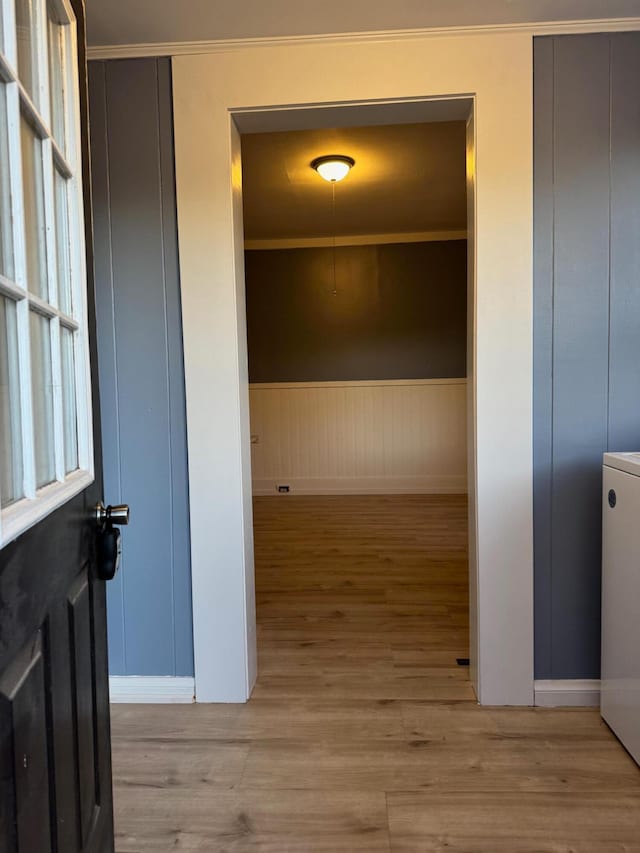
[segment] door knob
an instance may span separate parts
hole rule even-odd
[[[118,570],[121,557],[121,537],[120,530],[116,529],[113,525],[127,525],[129,521],[129,505],[110,505],[105,507],[101,501],[94,508],[95,517],[98,528],[97,538],[96,567],[97,578],[106,581],[113,579]]]
[[[99,525],[116,525],[120,526],[129,524],[130,512],[129,506],[125,504],[121,505],[110,505],[105,507],[101,501],[94,507],[96,520]]]

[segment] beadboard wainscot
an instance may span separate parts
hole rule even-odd
[[[467,486],[466,463],[466,378],[410,380],[257,383],[249,385],[253,490],[255,495],[277,494],[279,487],[289,486],[289,493],[304,494],[465,493]]]

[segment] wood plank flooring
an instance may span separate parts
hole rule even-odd
[[[593,710],[480,709],[475,703],[466,668],[457,667],[455,658],[468,656],[466,504],[457,496],[286,497],[255,500],[255,528],[259,677],[251,702],[240,706],[112,706],[117,853],[163,853],[169,851],[312,853],[359,851],[395,853],[640,853],[640,771]]]

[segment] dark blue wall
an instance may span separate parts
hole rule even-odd
[[[106,499],[110,502],[126,501],[131,505],[131,526],[123,530],[123,560],[120,573],[108,586],[109,653],[111,674],[135,675],[193,675],[193,659],[184,380],[176,221],[170,61],[154,59],[90,63],[91,128],[99,361]]]
[[[602,452],[640,450],[640,33],[539,38],[535,40],[535,82],[534,409],[535,660],[536,678],[592,678],[600,674],[601,484]]]
[[[466,349],[467,249],[466,240],[339,247],[333,252],[331,248],[310,248],[250,251],[245,252],[249,377],[251,382],[365,380],[464,377],[466,373]]]

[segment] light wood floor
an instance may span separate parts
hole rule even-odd
[[[466,669],[456,666],[455,657],[467,657],[466,508],[462,498],[415,496],[305,498],[258,498],[255,503],[257,600],[260,676],[250,703],[242,706],[113,706],[114,775],[118,853],[163,853],[167,851],[268,851],[272,853],[376,851],[399,853],[640,853],[640,772],[593,710],[480,709],[474,702]]]

